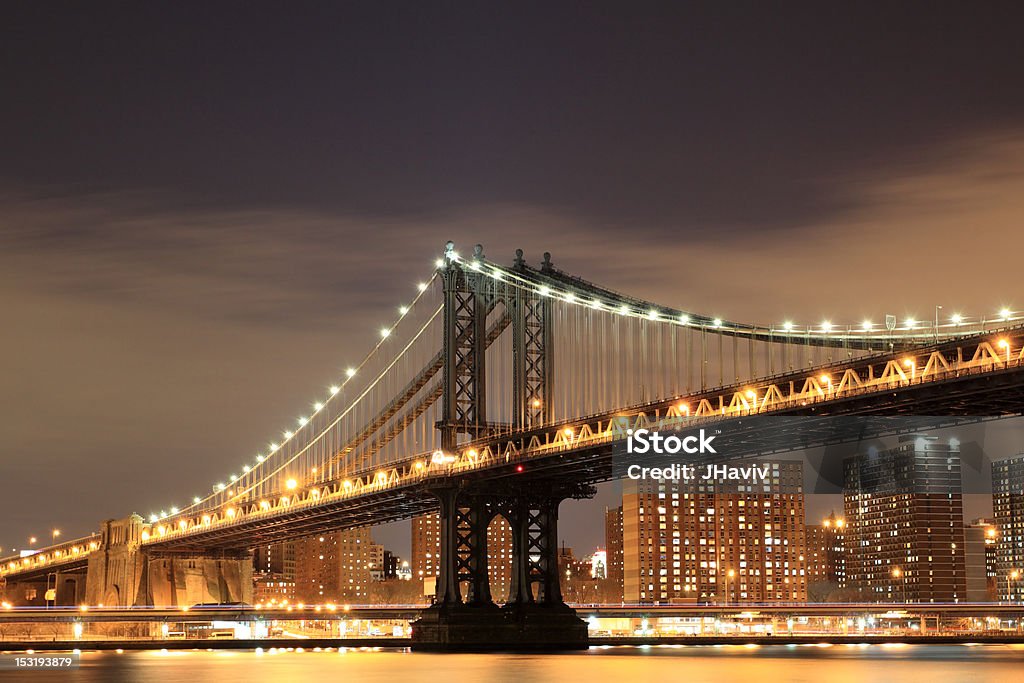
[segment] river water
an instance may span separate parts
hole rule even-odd
[[[898,645],[774,646],[703,646],[595,647],[579,653],[532,655],[494,654],[452,655],[369,650],[284,652],[218,651],[83,653],[78,667],[70,671],[0,671],[1,681],[141,682],[222,683],[230,681],[288,683],[295,681],[390,681],[396,683],[416,681],[447,682],[529,683],[547,681],[598,683],[664,682],[675,681],[721,683],[729,681],[757,682],[862,683],[877,681],[900,683],[986,682],[1024,680],[1024,646],[910,646]]]

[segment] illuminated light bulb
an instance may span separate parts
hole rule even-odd
[[[476,271],[479,271],[481,266],[479,262],[475,260],[470,263],[470,268]]]
[[[231,476],[230,474],[230,480],[232,483],[237,481],[239,477],[236,475],[232,474]]]
[[[265,456],[261,455],[263,454],[258,454],[256,458],[257,463],[261,463],[265,460]]]
[[[833,326],[831,322],[827,320],[824,320],[821,325],[821,329],[826,332],[832,331],[831,330]]]
[[[380,333],[381,337],[383,338],[387,338],[390,334],[391,330],[388,328],[381,328]]]
[[[178,526],[182,529],[186,529],[188,525],[187,521],[183,519],[184,520],[180,520]]]
[[[1012,313],[1010,309],[1004,306],[999,312],[999,316],[1004,320],[1009,319]]]
[[[783,329],[786,331],[792,331],[794,327],[794,324],[790,321],[785,321],[783,324]]]
[[[567,292],[564,297],[565,301],[569,303],[573,303],[575,300],[575,295],[571,292]]]
[[[905,320],[905,326],[909,329],[913,329],[915,326],[917,321],[913,318],[909,318]]]
[[[754,398],[756,395],[754,391],[752,390],[746,390],[745,394],[747,398]]]
[[[193,504],[198,504],[201,502],[201,498],[199,496],[195,496],[193,499]]]
[[[831,378],[828,374],[825,374],[821,375],[820,380],[822,383],[831,384]]]
[[[496,269],[491,273],[492,277],[497,280],[502,280],[503,276],[502,272]]]
[[[547,286],[541,286],[539,289],[539,294],[542,296],[549,296],[551,292],[550,288]]]
[[[590,303],[590,307],[594,309],[600,309],[602,306],[600,300],[595,299]]]
[[[171,514],[177,514],[179,510],[178,509],[177,507],[173,507],[173,506],[170,508]]]
[[[285,439],[289,439],[293,437],[294,433],[290,431],[285,431],[283,434]]]
[[[449,253],[451,260],[456,261],[461,260],[459,255],[456,251],[452,251]]]
[[[217,485],[217,489],[220,491],[222,491],[226,489],[226,485],[223,483],[218,483]]]
[[[297,486],[297,481],[293,478],[291,478],[286,481],[286,488],[289,490],[294,490]]]
[[[404,306],[400,306],[398,310],[399,310],[399,314],[403,316],[407,314],[409,310],[408,307]]]
[[[685,325],[689,324],[690,320],[690,316],[689,315],[684,313],[679,316],[679,324],[684,325]]]
[[[570,427],[566,427],[563,431],[565,435],[570,437],[574,436],[574,430]]]
[[[963,319],[962,315],[958,313],[954,313],[950,318],[952,323],[958,325],[962,323]]]
[[[435,262],[436,268],[440,268],[444,267],[445,263],[444,259],[442,258],[438,258]]]
[[[300,417],[298,421],[301,426],[305,426],[309,422],[308,418],[304,417]]]
[[[532,407],[535,408],[540,408],[542,404],[539,398],[534,398],[531,403]]]
[[[320,402],[316,402],[313,407],[315,411],[319,411],[323,408],[323,404]]]
[[[357,370],[354,368],[350,367],[348,368],[347,368],[345,372],[346,376],[350,378],[352,377],[356,374]]]
[[[862,330],[866,332],[871,330],[873,328],[873,324],[872,321],[865,319],[862,323]]]
[[[150,514],[149,519],[150,523],[154,523],[158,521],[158,516],[155,514]]]
[[[250,472],[251,469],[249,465],[243,465],[243,473],[247,473]]]
[[[624,315],[628,314],[630,310],[628,306],[624,304],[622,305],[621,305],[618,311],[619,315]]]
[[[660,317],[658,311],[652,309],[648,312],[648,316],[647,317],[651,320],[656,320]]]
[[[166,511],[162,510],[160,512],[160,517],[161,519],[167,517],[167,515]]]
[[[269,448],[271,452],[275,452],[279,449],[279,445],[275,443],[270,443]]]
[[[426,290],[428,286],[426,282],[419,282],[417,286],[419,291],[421,291],[421,292]]]
[[[718,318],[714,318],[716,319],[713,319],[712,324],[714,327],[720,327],[723,323],[722,319]]]

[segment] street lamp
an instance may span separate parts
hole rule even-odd
[[[1007,576],[1007,590],[1008,602],[1012,602],[1013,600],[1011,584],[1011,581],[1017,581],[1020,577],[1020,571],[1015,569],[1009,572]]]
[[[59,529],[53,529],[52,532],[52,540],[55,544],[56,543],[56,539],[60,536],[61,533]]]

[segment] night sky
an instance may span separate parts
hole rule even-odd
[[[760,322],[880,319],[886,313],[930,319],[936,305],[974,317],[1024,306],[1019,280],[1024,202],[1024,14],[1019,3],[646,3],[182,2],[114,3],[7,2],[0,27],[0,545],[5,551],[57,526],[68,535],[88,533],[104,518],[156,511],[202,490],[251,453],[367,351],[379,326],[411,297],[446,240],[484,244],[489,258],[509,263],[517,246],[535,263],[549,250],[558,266],[612,288],[709,315]],[[568,544],[590,547],[603,541],[593,513],[570,514],[562,528]],[[384,538],[403,552],[404,531],[390,530]]]

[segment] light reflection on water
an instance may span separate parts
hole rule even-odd
[[[429,680],[486,681],[490,683],[532,683],[536,681],[583,681],[587,683],[684,680],[688,682],[779,681],[830,683],[970,681],[974,682],[1018,680],[1024,663],[1024,646],[925,646],[921,645],[747,646],[718,646],[594,647],[584,652],[564,654],[437,654],[391,651],[255,652],[251,651],[82,653],[80,668],[74,671],[0,672],[0,680],[43,682],[66,681],[90,683],[167,681],[174,683],[222,683],[229,681],[288,683],[292,681],[325,680],[325,676],[347,681],[391,680],[402,683]]]

